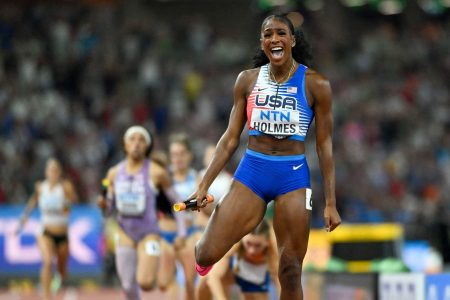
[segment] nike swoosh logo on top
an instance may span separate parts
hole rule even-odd
[[[267,87],[265,88],[258,88],[258,91],[261,91],[267,89]]]
[[[292,168],[293,170],[297,170],[301,167],[302,167],[304,163],[301,164],[297,166],[293,166]]]

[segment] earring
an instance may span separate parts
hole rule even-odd
[[[293,47],[297,44],[295,43],[296,42],[292,43],[292,47]]]

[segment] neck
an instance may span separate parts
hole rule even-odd
[[[48,182],[50,186],[56,186],[54,185],[58,184],[59,180],[60,179],[50,180],[49,178]]]
[[[127,171],[132,173],[141,169],[144,162],[144,159],[134,159],[129,157],[127,160],[126,167]]]
[[[174,177],[178,179],[184,179],[187,175],[188,174],[190,169],[188,168],[184,169],[180,169],[173,172]]]
[[[287,61],[287,62],[280,66],[273,66],[271,63],[269,66],[269,70],[272,75],[272,80],[273,80],[277,83],[279,83],[287,81],[292,74],[295,67],[295,62],[293,58]]]

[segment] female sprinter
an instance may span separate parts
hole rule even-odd
[[[305,156],[305,138],[310,124],[315,116],[316,134],[316,147],[324,183],[324,194],[326,203],[324,213],[326,231],[332,231],[340,224],[341,220],[336,208],[334,164],[332,150],[332,137],[333,125],[331,91],[329,81],[317,72],[304,66],[308,57],[307,46],[302,34],[295,30],[290,20],[283,15],[271,15],[264,20],[261,27],[261,50],[255,58],[255,68],[241,72],[236,81],[234,89],[234,103],[231,113],[228,127],[218,143],[214,157],[196,191],[190,198],[197,199],[198,206],[202,208],[209,187],[238,147],[240,135],[246,122],[249,130],[248,149],[234,175],[234,179],[230,191],[217,206],[200,241],[196,245],[196,268],[199,275],[204,275],[228,252],[230,248],[259,224],[264,215],[268,201],[275,200],[275,208],[273,224],[279,251],[279,279],[281,287],[280,299],[304,299],[301,284],[302,263],[307,248],[312,208],[309,171]]]
[[[279,283],[277,275],[278,269],[278,259],[275,241],[271,239],[269,223],[264,219],[252,232],[248,234],[237,244],[218,262],[207,276],[202,278],[202,280],[206,279],[208,285],[215,299],[220,300],[225,300],[230,297],[226,293],[227,287],[234,283],[238,285],[243,295],[245,300],[269,300],[269,288],[271,278],[275,283]]]
[[[173,204],[166,196],[163,192],[157,194],[158,222],[160,229],[160,239],[161,250],[159,270],[157,279],[160,290],[164,292],[165,299],[172,300],[178,299],[178,285],[176,281],[176,267],[175,263],[176,259],[176,250],[181,249],[185,243],[186,225],[184,219],[184,212],[179,212],[175,213],[173,210]],[[168,158],[164,152],[152,152],[152,161],[165,168],[169,165]],[[180,225],[184,227],[182,229],[183,235],[180,235]]]
[[[126,159],[110,169],[107,174],[109,185],[107,197],[99,196],[98,203],[99,207],[108,215],[115,211],[119,227],[116,238],[116,266],[123,290],[128,300],[140,299],[140,288],[147,291],[155,288],[160,253],[159,232],[155,199],[156,187],[159,187],[172,202],[179,201],[175,191],[173,190],[168,172],[158,164],[150,162],[147,158],[151,148],[151,138],[147,130],[140,126],[132,126],[124,133],[124,143],[126,155]]]
[[[188,236],[185,242],[178,239],[174,230],[173,219],[169,218],[160,219],[161,234],[163,249],[161,260],[161,269],[168,271],[160,272],[158,280],[160,287],[169,287],[168,296],[173,298],[176,297],[174,290],[176,286],[175,282],[176,278],[176,259],[180,262],[183,268],[185,283],[185,299],[190,300],[194,300],[195,282],[195,263],[194,252],[195,244],[198,239],[195,235],[196,227],[194,216],[192,212],[182,212],[186,213],[185,218],[188,231]],[[188,136],[181,134],[177,134],[170,137],[169,151],[170,165],[172,178],[175,190],[182,199],[187,199],[195,190],[199,181],[197,172],[191,166],[193,156]],[[176,217],[180,212],[175,214]]]
[[[45,180],[41,182],[37,182],[35,186],[35,191],[30,200],[20,220],[18,232],[20,232],[33,209],[38,205],[41,213],[42,228],[42,232],[37,238],[37,242],[41,253],[42,261],[40,276],[41,284],[43,291],[43,300],[51,299],[52,260],[56,255],[57,268],[60,278],[55,281],[57,286],[66,279],[66,268],[69,255],[68,225],[70,205],[78,199],[73,186],[70,181],[62,178],[62,168],[60,162],[54,158],[50,158],[46,163]]]

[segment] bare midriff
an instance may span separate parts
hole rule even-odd
[[[260,136],[249,136],[248,148],[251,150],[270,155],[279,156],[294,155],[305,154],[305,146],[303,142],[297,140],[281,139],[277,139],[273,137],[266,135]]]
[[[68,231],[68,226],[66,225],[45,225],[44,228],[46,231],[52,234],[58,235],[67,233]]]

